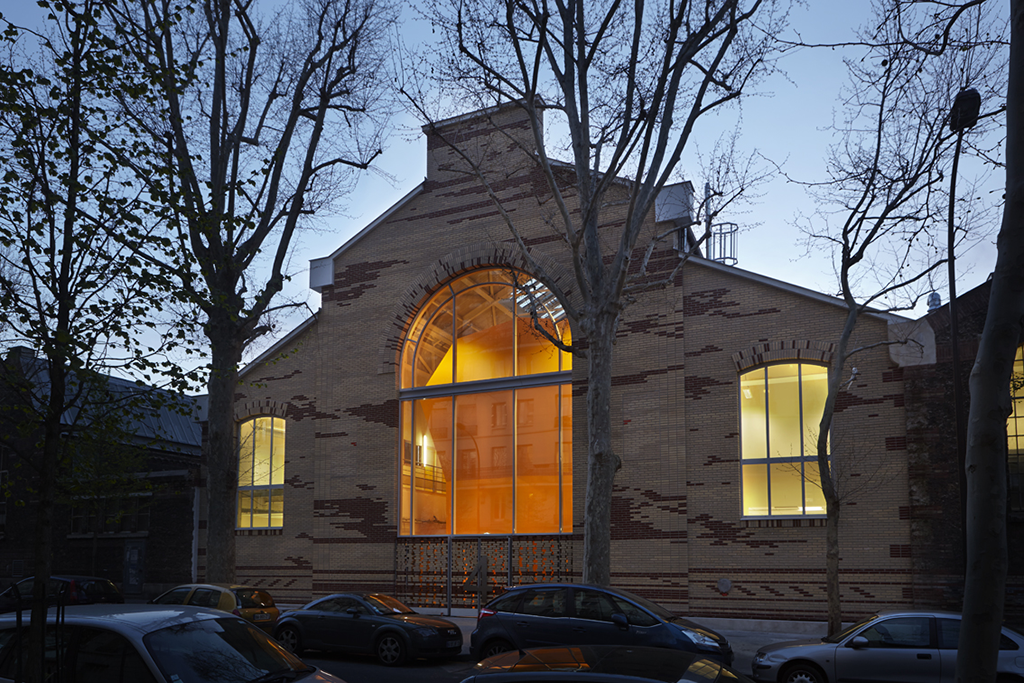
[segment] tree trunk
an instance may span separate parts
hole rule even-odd
[[[611,541],[610,536],[612,492],[615,474],[620,467],[620,458],[612,451],[610,411],[611,377],[615,332],[615,316],[608,314],[597,315],[587,326],[586,335],[588,342],[588,382],[587,401],[588,461],[584,524],[584,553],[583,582],[606,586],[611,582]]]
[[[967,439],[966,469],[967,483],[967,555],[963,615],[956,672],[957,682],[995,681],[1007,568],[1006,503],[1006,420],[1010,412],[1010,384],[1016,347],[1020,344],[1024,309],[1024,172],[1020,169],[1024,158],[1024,122],[1021,115],[1024,100],[1024,0],[1011,0],[1011,40],[1007,100],[1006,153],[1006,203],[997,243],[998,253],[986,318],[976,360],[970,376],[970,408]]]
[[[238,381],[238,367],[241,361],[241,346],[236,340],[238,334],[228,322],[220,319],[229,316],[227,312],[219,311],[210,316],[207,332],[211,345],[211,369],[209,383],[208,427],[206,448],[207,470],[208,523],[207,528],[206,581],[234,583],[236,568],[235,537],[237,506],[238,460],[235,439],[234,396]]]

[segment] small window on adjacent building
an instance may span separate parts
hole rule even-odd
[[[740,382],[740,402],[743,515],[749,517],[783,517],[826,514],[825,503],[821,489],[816,455],[818,428],[826,397],[828,372],[826,367],[804,363],[787,363],[766,366],[744,373]]]
[[[283,493],[285,449],[285,421],[281,418],[261,416],[242,421],[239,426],[238,443],[239,447],[238,516],[237,528],[283,528]]]

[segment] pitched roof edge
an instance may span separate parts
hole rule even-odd
[[[333,284],[333,261],[415,197],[424,190],[425,180],[388,208],[356,234],[328,256],[310,260],[309,287],[318,293],[322,293],[322,289]]]
[[[721,272],[728,273],[801,296],[845,309],[847,305],[843,300],[794,284],[774,279],[770,277],[723,264],[700,257],[691,256],[690,261],[694,264],[709,268]],[[864,310],[863,314],[886,321],[891,324],[907,322],[914,319],[892,313],[869,308]]]

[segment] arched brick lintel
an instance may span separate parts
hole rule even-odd
[[[818,362],[831,365],[835,351],[835,343],[807,340],[780,340],[756,345],[747,350],[733,353],[732,358],[738,372],[743,372],[757,366],[773,362],[796,360]]]
[[[234,410],[234,416],[237,423],[251,417],[268,416],[286,418],[287,404],[282,402],[268,399],[262,400],[252,400],[241,403],[236,403]]]
[[[408,328],[422,304],[441,287],[456,277],[473,270],[491,267],[509,267],[524,271],[557,286],[571,298],[574,305],[578,304],[576,294],[575,277],[571,268],[534,251],[530,250],[530,256],[540,267],[543,273],[534,273],[518,246],[513,242],[489,242],[466,245],[440,258],[427,268],[422,276],[411,285],[392,311],[379,347],[378,374],[393,373],[398,369],[402,347]]]

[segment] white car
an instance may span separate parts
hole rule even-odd
[[[239,617],[211,609],[177,605],[96,604],[65,607],[62,624],[57,624],[56,610],[49,611],[45,658],[45,679],[67,681],[102,681],[106,683],[306,683],[344,683],[341,679],[306,664],[282,648],[261,630]],[[28,642],[28,615],[24,613],[22,629],[19,634],[16,614],[0,616],[0,682],[23,680],[27,670]]]
[[[830,637],[783,642],[764,646],[757,651],[752,664],[752,678],[762,683],[954,683],[961,615],[947,612],[885,611],[873,615]],[[997,668],[999,681],[1024,681],[1024,636],[1004,627],[1002,633]]]

